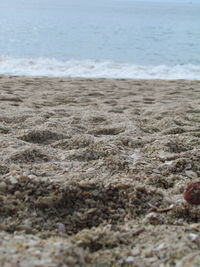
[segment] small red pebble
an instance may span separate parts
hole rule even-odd
[[[200,204],[200,182],[192,182],[190,183],[189,183],[185,190],[183,195],[185,200],[190,204],[196,205]]]

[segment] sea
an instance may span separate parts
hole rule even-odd
[[[62,77],[80,77],[150,79],[179,79],[200,80],[200,0],[0,0],[0,74],[13,75]]]

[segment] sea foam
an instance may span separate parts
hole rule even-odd
[[[138,65],[130,63],[126,63],[106,61],[84,60],[80,61],[76,60],[60,61],[53,59],[46,58],[32,59],[20,58],[0,57],[0,74],[8,75],[37,76],[62,77],[74,77],[97,78],[120,78],[143,79],[177,79],[200,80],[200,65],[194,65],[190,64],[186,65],[179,65],[169,66],[165,65],[151,66],[146,66]]]

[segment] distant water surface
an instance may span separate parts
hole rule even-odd
[[[135,1],[131,0],[24,0],[1,0],[0,5],[0,73],[34,75],[61,76],[78,76],[105,77],[120,77],[143,77],[148,76],[166,78],[170,77],[169,72],[173,69],[171,73],[175,79],[174,71],[177,70],[177,78],[185,78],[200,79],[200,1],[194,0],[153,0]]]

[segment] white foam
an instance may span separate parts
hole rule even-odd
[[[44,58],[36,59],[15,58],[5,57],[0,57],[0,74],[11,75],[39,76],[60,77],[69,77],[112,78],[122,78],[145,79],[177,79],[200,80],[200,65],[191,65],[193,64],[184,65],[166,66],[168,65],[150,66],[146,66],[138,65],[127,63],[117,63],[109,61],[100,61],[86,60],[80,61],[76,60],[60,61],[53,59]]]

